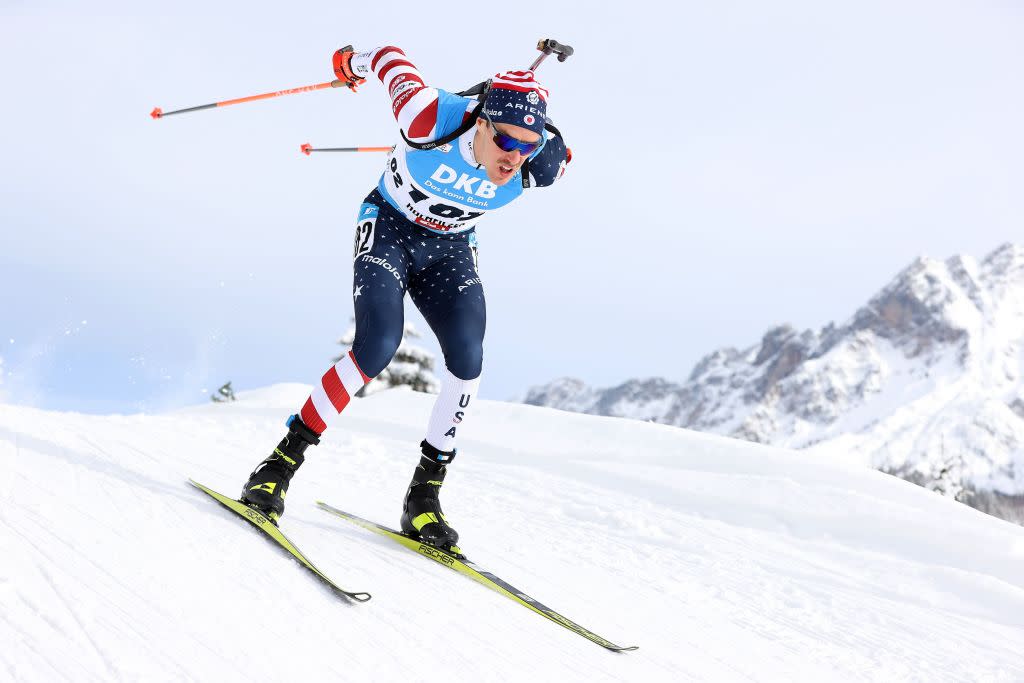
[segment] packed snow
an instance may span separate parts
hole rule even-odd
[[[455,572],[315,508],[318,499],[370,519],[395,526],[433,397],[402,390],[388,390],[354,402],[310,455],[291,486],[282,527],[325,573],[346,588],[373,593],[368,604],[347,603],[234,515],[185,483],[190,476],[231,496],[283,434],[283,420],[306,398],[308,386],[282,385],[240,394],[237,403],[209,404],[160,415],[92,416],[0,404],[0,679],[21,681],[84,680],[437,680],[731,681],[735,680],[1012,681],[1024,679],[1024,530],[858,463],[857,453],[840,461],[662,425],[483,400],[461,428],[459,457],[452,465],[441,497],[471,559],[608,640],[641,648],[624,654],[611,653]]]

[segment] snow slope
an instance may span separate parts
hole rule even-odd
[[[599,635],[639,651],[614,655],[444,567],[314,508],[316,499],[394,525],[432,397],[393,389],[356,402],[310,456],[292,486],[283,527],[320,567],[345,587],[374,593],[368,604],[345,603],[245,524],[184,483],[189,475],[231,495],[283,432],[283,419],[306,397],[308,386],[282,385],[241,395],[235,404],[201,406],[168,414],[100,417],[0,405],[0,680],[271,680],[632,680],[834,680],[1007,681],[1024,679],[1024,530],[865,467],[666,426],[485,401],[463,431],[461,450],[445,485],[446,508],[473,559]]]

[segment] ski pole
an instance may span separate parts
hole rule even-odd
[[[314,148],[310,143],[306,143],[300,146],[300,151],[308,156],[313,152],[390,152],[394,146],[364,147],[347,147],[325,148]]]
[[[288,95],[309,92],[329,88],[343,87],[348,84],[340,80],[333,81],[272,92],[233,99],[196,106],[165,112],[159,107],[154,108],[150,114],[153,119],[159,119],[171,115],[227,106],[242,103]]]
[[[537,49],[543,52],[535,60],[529,68],[530,71],[534,71],[550,54],[557,54],[558,61],[563,62],[575,53],[571,46],[559,43],[552,39],[540,39],[537,44]],[[489,85],[488,81],[483,81],[471,87],[456,94],[463,96],[478,95],[482,95]]]
[[[559,43],[553,39],[540,39],[537,44],[537,48],[542,54],[538,56],[528,70],[534,71],[551,53],[557,55],[558,61],[563,62],[575,52],[571,46]],[[307,142],[301,146],[300,150],[308,156],[311,152],[328,151],[350,152],[391,151],[392,147],[350,147],[328,148],[314,148]],[[489,83],[485,81],[459,93],[459,95],[481,95]]]
[[[572,47],[558,42],[552,39],[542,39],[538,41],[537,47],[542,53],[533,63],[529,70],[533,71],[551,54],[556,54],[558,61],[563,62],[575,53]]]

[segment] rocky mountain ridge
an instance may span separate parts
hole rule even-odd
[[[821,329],[799,331],[786,324],[767,330],[760,342],[744,349],[722,348],[698,361],[684,383],[658,378],[628,381],[616,387],[597,389],[575,379],[563,379],[530,390],[524,402],[586,413],[635,418],[788,447],[852,453],[870,465],[1014,519],[1024,520],[1024,245],[1004,244],[981,261],[960,254],[944,261],[924,257],[916,259],[842,325],[830,324]]]

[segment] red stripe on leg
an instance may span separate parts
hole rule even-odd
[[[353,365],[357,370],[362,378],[364,384],[368,383],[372,379],[363,372],[356,360],[352,351],[351,350],[347,353]]]
[[[324,375],[322,379],[322,386],[335,409],[338,413],[342,412],[349,402],[350,398],[338,375],[335,367],[331,367]]]
[[[300,417],[305,425],[320,435],[326,430],[327,425],[321,418],[312,402],[311,396],[307,400],[300,412]]]

